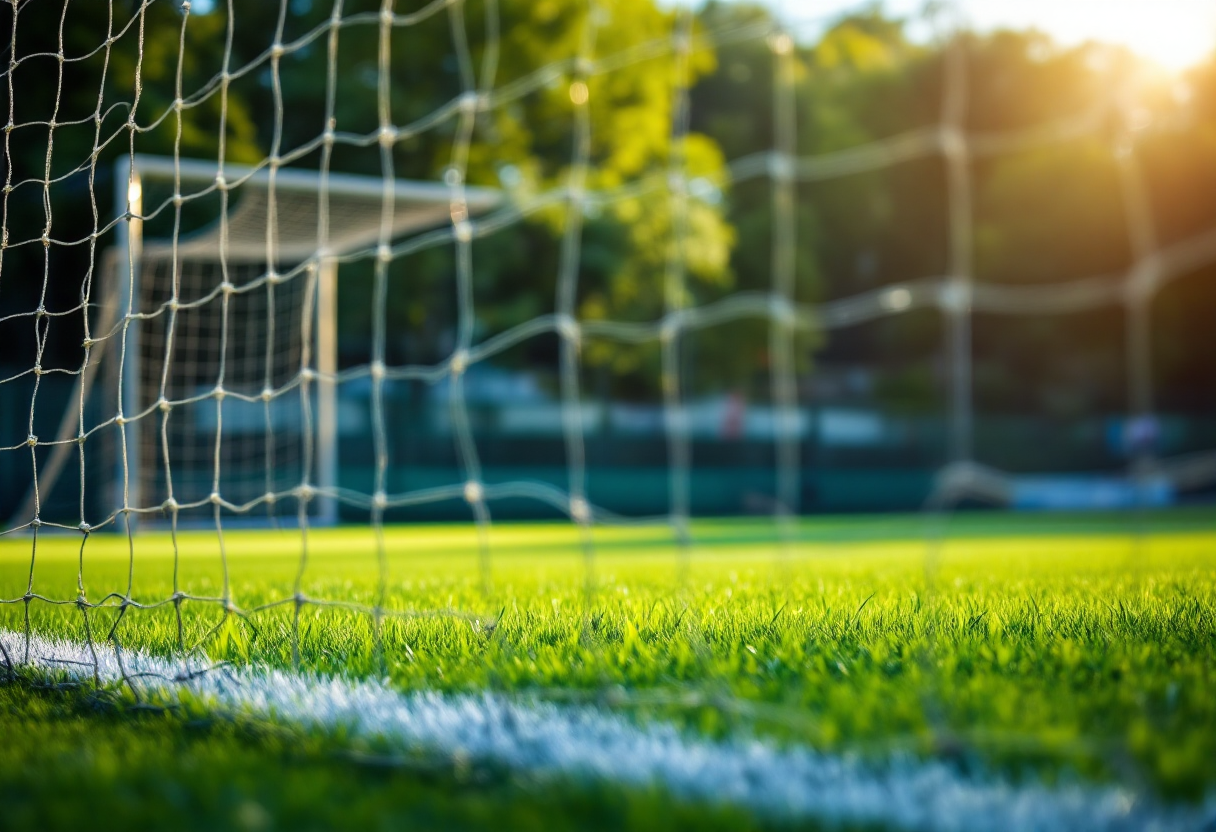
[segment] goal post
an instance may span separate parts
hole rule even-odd
[[[340,260],[366,253],[380,240],[386,216],[394,240],[451,223],[452,187],[439,183],[287,168],[259,167],[137,154],[120,158],[114,168],[114,246],[102,262],[107,286],[102,306],[113,335],[97,345],[108,351],[102,395],[115,397],[102,407],[114,414],[112,504],[133,521],[156,521],[165,506],[182,513],[183,522],[214,504],[247,510],[260,503],[268,510],[244,515],[253,523],[289,521],[295,512],[275,512],[280,498],[298,499],[300,487],[308,489],[307,522],[330,525],[338,519],[337,398],[338,350],[337,313]],[[464,187],[459,196],[470,214],[483,213],[501,202],[501,195],[493,189]],[[198,228],[182,232],[182,207],[209,198],[220,206],[195,211]],[[169,235],[145,235],[145,222],[168,215],[173,228]],[[58,444],[44,471],[60,472],[72,445]],[[68,408],[59,432],[65,440],[74,435],[77,415]],[[54,487],[54,476],[42,481],[44,492]]]

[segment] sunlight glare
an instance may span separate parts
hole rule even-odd
[[[1216,52],[1216,3],[1206,0],[1094,0],[1090,2],[1062,2],[1058,0],[1021,0],[1018,16],[1030,23],[1036,18],[1041,20],[1040,26],[1065,41],[1096,40],[1124,44],[1142,56],[1172,70],[1179,70],[1196,64]],[[998,5],[991,0],[987,3],[977,2],[975,6]]]

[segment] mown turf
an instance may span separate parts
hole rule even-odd
[[[376,620],[365,612],[306,604],[286,604],[252,613],[261,605],[293,597],[301,549],[299,532],[229,532],[224,534],[229,596],[241,616],[212,601],[183,601],[180,642],[174,604],[122,611],[124,595],[141,604],[171,599],[175,558],[166,534],[137,536],[132,561],[123,537],[94,535],[83,549],[83,597],[106,606],[87,612],[91,636],[165,654],[197,645],[214,658],[289,666],[297,659],[306,669],[352,676],[386,675],[404,689],[525,691],[551,698],[597,701],[645,717],[673,718],[704,732],[751,731],[816,747],[882,756],[896,749],[953,759],[962,767],[1050,779],[1062,773],[1119,781],[1190,799],[1216,788],[1216,626],[1216,532],[1205,514],[1151,516],[1140,538],[1125,518],[1055,519],[1037,536],[1035,519],[964,517],[940,547],[925,544],[923,518],[807,521],[792,546],[777,542],[769,525],[743,521],[704,523],[693,529],[698,543],[683,557],[665,533],[646,529],[596,530],[591,560],[571,527],[560,525],[500,525],[491,530],[491,586],[484,587],[473,528],[404,526],[386,530],[383,563],[367,528],[311,532],[300,587],[305,597],[431,614]],[[86,620],[77,604],[24,603],[32,549],[29,537],[0,542],[0,596],[18,602],[0,607],[0,624],[41,633],[84,639]],[[179,535],[177,588],[188,595],[225,597],[219,542],[213,530]],[[43,536],[38,540],[33,592],[70,603],[76,599],[81,539]]]
[[[35,690],[24,684],[0,682],[0,725],[4,726],[0,770],[0,829],[13,830],[170,829],[180,832],[224,829],[252,832],[319,830],[521,830],[635,829],[640,830],[744,830],[757,827],[758,820],[729,807],[693,806],[668,799],[660,790],[628,790],[608,784],[531,780],[464,761],[387,759],[371,750],[336,748],[323,738],[195,713],[133,712],[82,692]]]

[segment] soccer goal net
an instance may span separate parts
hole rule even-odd
[[[1200,227],[1162,238],[1139,155],[1149,137],[1185,127],[1146,120],[1116,60],[1089,67],[1099,81],[1047,117],[1004,123],[990,112],[1000,85],[975,90],[977,39],[939,18],[936,33],[905,49],[930,82],[898,128],[832,131],[832,111],[811,113],[810,84],[830,97],[843,71],[813,45],[831,26],[783,23],[764,11],[643,2],[531,3],[513,1],[194,3],[64,4],[60,14],[14,1],[8,31],[3,257],[0,294],[21,283],[1,322],[25,343],[0,380],[1,454],[12,475],[9,539],[55,531],[84,536],[83,564],[96,536],[203,523],[223,537],[234,524],[302,525],[344,522],[364,525],[383,556],[385,520],[445,517],[453,504],[476,525],[487,561],[496,508],[536,504],[576,525],[591,564],[596,525],[646,523],[671,530],[681,552],[695,546],[694,515],[730,510],[770,515],[787,546],[797,545],[800,514],[844,506],[848,488],[906,496],[858,505],[1160,505],[1216,479],[1216,459],[1193,443],[1176,456],[1164,453],[1154,382],[1153,302],[1168,285],[1216,262],[1216,230]],[[1023,319],[1054,323],[1093,311],[1116,318],[1112,357],[1124,458],[1072,463],[1085,477],[1053,478],[1051,463],[1015,473],[976,448],[976,329]],[[981,276],[996,248],[976,179],[1003,158],[1027,158],[1075,142],[1111,179],[1102,204],[1121,218],[1102,271],[1020,281]],[[867,406],[875,378],[849,365],[849,348],[869,355],[887,336],[849,337],[896,319],[916,324],[892,344],[934,344],[900,358],[900,376],[938,406],[932,419]],[[884,470],[858,487],[822,471],[889,457],[921,473],[906,482]],[[350,603],[380,622],[385,596],[315,598],[297,588],[264,604]],[[100,599],[80,586],[79,607],[155,605],[166,598],[133,597],[130,582]],[[812,257],[882,224],[893,243],[881,255],[862,238],[847,255]],[[222,590],[197,600],[239,608],[226,571]],[[899,179],[919,195],[913,207],[891,208]],[[1041,252],[1025,248],[1006,259],[1036,271]],[[650,473],[635,481],[616,469],[632,458]],[[22,605],[44,597],[31,569]],[[1033,456],[1040,438],[1023,434],[1013,445]],[[193,597],[175,584],[172,604]]]

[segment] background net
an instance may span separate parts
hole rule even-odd
[[[491,523],[496,502],[526,500],[548,505],[578,527],[593,592],[596,524],[655,524],[669,527],[684,559],[695,556],[690,489],[699,406],[692,396],[691,341],[715,328],[750,322],[764,326],[768,406],[758,411],[771,445],[768,511],[788,547],[797,546],[809,425],[803,360],[814,343],[862,325],[928,309],[941,313],[944,344],[935,365],[948,391],[945,458],[927,506],[940,511],[968,501],[1016,502],[1020,480],[976,459],[972,332],[979,315],[1040,318],[1114,307],[1125,315],[1126,413],[1150,435],[1155,410],[1150,305],[1167,283],[1216,260],[1216,230],[1160,242],[1137,153],[1145,130],[1125,89],[1114,82],[1082,112],[1013,132],[976,132],[969,123],[968,38],[945,13],[935,20],[943,53],[938,120],[876,141],[813,155],[799,155],[799,30],[762,19],[713,28],[682,4],[662,12],[663,36],[630,39],[630,26],[612,22],[611,4],[581,7],[563,55],[504,82],[499,60],[521,44],[495,4],[442,0],[410,10],[336,2],[318,24],[284,0],[262,50],[244,63],[233,58],[243,10],[236,4],[206,9],[219,69],[193,88],[183,82],[194,61],[187,32],[201,14],[183,2],[172,8],[177,36],[144,34],[160,3],[109,7],[108,31],[77,45],[79,4],[64,4],[56,29],[46,11],[13,0],[8,34],[3,254],[40,249],[19,274],[4,269],[0,282],[41,282],[37,304],[6,315],[4,323],[36,344],[34,361],[0,381],[4,396],[28,404],[26,424],[6,427],[0,454],[29,466],[33,484],[5,534],[28,534],[31,559],[26,591],[3,602],[24,607],[26,632],[39,603],[136,610],[196,603],[247,615],[227,576],[217,592],[136,598],[128,587],[82,587],[78,599],[43,595],[36,579],[39,539],[50,532],[82,535],[82,577],[94,535],[133,535],[140,524],[208,523],[219,535],[247,519],[298,524],[302,559],[323,501],[368,526],[374,557],[384,563],[386,513],[462,501],[478,529],[485,582],[492,581]],[[1047,284],[977,282],[973,167],[985,160],[1079,139],[1098,136],[1115,162],[1132,261],[1122,272]],[[925,160],[940,164],[946,248],[943,270],[816,301],[798,290],[798,204],[809,188]],[[657,353],[668,508],[658,516],[627,516],[595,505],[588,488],[588,430],[604,416],[589,402],[587,356],[645,348]],[[564,448],[564,482],[486,478],[468,380],[476,368],[543,338],[549,339]],[[715,166],[700,163],[691,137],[693,80],[707,54],[743,44],[768,51],[772,146]],[[585,223],[625,205],[665,216],[666,257],[644,276],[660,289],[657,315],[585,316],[580,284],[589,258]],[[665,89],[669,135],[665,163],[615,184],[603,177],[595,151],[596,95],[612,98],[615,74],[644,63]],[[766,222],[746,233],[764,238],[769,286],[714,292],[693,286],[697,223],[733,189],[763,182]],[[493,330],[494,303],[478,299],[478,241],[513,234],[531,222],[554,229],[557,270],[518,294],[551,293],[526,320]],[[485,192],[465,184],[478,152],[514,141],[495,117],[539,96],[552,104],[553,141],[568,148],[552,188],[511,188],[512,168]],[[435,362],[397,361],[389,312],[418,290],[391,270],[437,250],[446,254],[451,336]],[[461,476],[452,481],[405,489],[394,458],[395,390],[424,384],[445,398],[441,421]],[[338,362],[336,341],[321,344],[317,321],[334,307],[323,277],[327,268],[368,286],[368,354]],[[1216,478],[1216,454],[1159,459],[1154,441],[1141,441],[1121,482],[1146,507],[1160,488],[1196,488]],[[434,110],[402,116],[412,80],[393,74],[393,55],[445,30],[444,69],[455,80],[451,95]],[[228,105],[230,89],[258,83],[272,105],[273,127],[263,156],[234,165],[226,147],[247,128]],[[347,419],[370,459],[370,476],[358,488],[326,471],[319,439]],[[447,153],[428,159],[434,190],[405,205],[398,150],[433,134],[442,134]],[[376,598],[309,597],[298,583],[293,593],[265,604],[295,610],[294,652],[301,609],[314,605],[359,609],[376,622],[393,615],[485,613],[392,610]],[[286,104],[283,65],[299,56],[320,61],[318,110],[298,113]],[[92,231],[79,239],[56,236],[61,184],[85,176]],[[337,88],[350,48],[375,61],[361,78],[374,124],[350,116]],[[334,154],[354,149],[375,155],[379,172],[334,185]],[[22,120],[25,73],[49,69],[57,80]],[[346,386],[367,391],[364,414],[340,412],[319,393]],[[51,488],[73,486],[79,516],[55,519],[42,508]],[[66,85],[100,90],[90,114],[58,112]],[[43,387],[52,374],[73,380],[67,411],[48,404]],[[182,143],[205,126],[218,149],[213,160],[192,159]],[[9,212],[12,193],[41,190],[42,216]],[[91,132],[90,152],[61,160],[58,136]],[[58,282],[81,287],[77,304],[47,305]],[[80,351],[53,365],[48,348],[79,334]],[[134,83],[116,93],[105,79],[115,64],[129,68]],[[65,273],[60,254],[88,249],[86,271]],[[168,135],[172,154],[140,158],[145,142]],[[98,185],[115,158],[126,160],[108,189]]]

